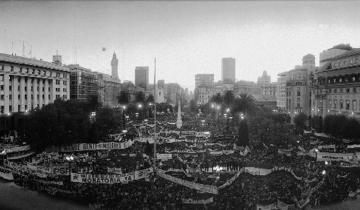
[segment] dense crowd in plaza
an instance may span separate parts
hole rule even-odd
[[[129,122],[126,131],[108,141],[131,142],[131,146],[122,149],[102,150],[93,150],[65,152],[48,151],[36,155],[31,163],[19,162],[10,164],[5,160],[5,166],[14,168],[14,179],[17,184],[36,190],[59,196],[91,202],[91,208],[119,209],[254,209],[258,206],[264,206],[279,202],[287,208],[302,208],[308,205],[314,206],[343,200],[349,197],[349,193],[354,192],[360,187],[360,178],[356,170],[352,168],[344,168],[318,161],[312,156],[306,153],[322,144],[335,143],[331,140],[327,142],[311,134],[292,136],[296,140],[281,148],[270,143],[252,143],[248,145],[237,145],[236,129],[226,132],[227,120],[219,119],[222,123],[217,122],[210,117],[198,116],[183,116],[183,125],[181,129],[176,128],[176,116],[172,114],[163,114],[158,117],[157,129],[158,137],[157,153],[162,154],[164,158],[158,158],[156,170],[139,179],[129,180],[122,183],[114,183],[110,184],[73,181],[69,176],[69,172],[76,174],[118,174],[123,175],[153,167],[153,142],[148,141],[154,134],[154,122],[150,120]],[[159,169],[176,180],[180,179],[187,183],[214,187],[218,193],[210,193],[186,186],[159,176]],[[257,168],[264,175],[248,172],[244,173],[244,167]],[[47,172],[45,169],[58,167],[64,170]],[[285,167],[288,171],[282,169],[270,171],[275,167]],[[265,129],[258,125],[250,125],[259,129]],[[250,137],[253,132],[260,133],[250,128]],[[192,132],[205,135],[197,137]],[[339,151],[344,147],[338,146]],[[206,136],[208,131],[211,136]]]

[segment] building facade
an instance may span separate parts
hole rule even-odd
[[[107,74],[96,72],[97,76],[98,95],[98,99],[100,103],[104,106],[113,107],[118,105],[118,96],[120,96],[121,86],[122,86],[119,80],[120,79],[114,78]]]
[[[213,95],[214,95],[214,87],[206,86],[200,86],[195,89],[195,100],[198,105],[203,105],[208,103]]]
[[[196,74],[195,77],[195,88],[196,88],[200,86],[206,86],[213,87],[214,85],[214,74]]]
[[[222,58],[222,69],[221,67],[222,73],[221,71],[222,78],[222,82],[225,83],[234,83],[236,78],[235,70],[236,68],[235,63],[235,59],[233,58]]]
[[[86,101],[92,96],[98,96],[98,88],[97,77],[97,73],[93,72],[89,69],[82,67],[77,64],[67,65],[71,72],[70,75],[70,99],[72,99],[82,101]]]
[[[336,114],[347,115],[345,116],[360,118],[360,49],[353,49],[339,55],[326,60],[326,62],[320,68],[315,75],[312,87],[312,116],[322,116],[323,118],[327,115],[332,114]]]
[[[68,100],[70,97],[70,71],[68,67],[61,66],[61,62],[57,64],[52,63],[40,60],[33,59],[5,54],[0,54],[0,113],[5,114],[15,112],[24,112],[36,108],[40,108],[47,104],[54,102],[55,99],[59,99]]]
[[[288,78],[288,72],[284,72],[279,74],[278,75],[277,83],[276,96],[276,105],[279,110],[285,111],[286,109],[286,86]]]
[[[314,71],[316,67],[315,60],[315,56],[311,54],[306,54],[308,55],[303,56],[302,61],[302,66],[307,69],[308,69],[309,73]]]
[[[340,44],[329,49],[322,51],[319,56],[320,64],[319,66],[322,67],[328,60],[340,55],[353,49],[352,48],[350,45]]]
[[[308,75],[308,70],[304,68],[301,69],[299,68],[291,70],[287,73],[286,90],[286,111],[290,114],[291,118],[300,113],[303,113],[309,116],[310,114],[310,89]]]
[[[149,83],[149,67],[145,66],[139,66],[135,68],[135,86],[143,88],[145,90],[147,90]]]
[[[267,73],[267,71],[263,71],[263,72],[262,76],[258,77],[257,82],[258,85],[260,86],[267,85],[271,83],[271,78]]]

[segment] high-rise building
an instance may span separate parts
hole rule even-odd
[[[118,60],[114,51],[113,56],[111,62],[112,73],[112,77],[116,79],[119,79],[118,72]]]
[[[277,85],[276,101],[277,101],[276,105],[279,110],[285,111],[286,109],[286,86],[288,78],[288,72],[285,72],[278,74]]]
[[[204,86],[213,87],[214,85],[214,74],[196,74],[195,77],[195,88],[199,87],[200,86]]]
[[[66,67],[52,63],[39,60],[5,54],[0,53],[0,114],[7,114],[13,112],[24,112],[36,108],[40,108],[52,102],[56,99],[68,100],[70,97],[70,69]]]
[[[224,84],[230,83],[234,83],[235,81],[236,76],[235,73],[235,59],[233,58],[223,58],[222,61],[222,80]]]
[[[86,101],[92,96],[98,96],[97,75],[95,72],[93,72],[89,69],[82,67],[77,64],[72,64],[67,66],[71,71],[70,78],[70,99],[73,99],[81,101]]]
[[[145,90],[147,90],[149,82],[149,67],[147,66],[137,66],[135,69],[135,86],[143,88]]]

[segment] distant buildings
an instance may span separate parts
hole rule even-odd
[[[348,51],[351,51],[352,49],[352,47],[350,45],[340,44],[331,48],[320,53],[319,58],[320,56],[320,63],[319,67],[321,67],[330,59],[337,56],[342,54]]]
[[[271,78],[267,73],[267,71],[263,71],[263,72],[262,76],[258,77],[257,82],[257,84],[261,86],[270,84],[271,82]]]
[[[315,56],[311,54],[306,54],[308,55],[303,56],[302,62],[302,66],[307,69],[308,69],[309,73],[314,71],[316,67],[315,60]]]
[[[24,112],[31,109],[40,108],[47,104],[51,103],[57,98],[67,100],[70,98],[70,69],[61,65],[61,56],[54,56],[54,63],[52,63],[40,60],[5,54],[0,54],[0,114],[6,114],[14,112]]]
[[[234,83],[236,78],[235,71],[235,59],[233,58],[223,58],[222,61],[222,69],[221,67],[222,72],[221,73],[222,77],[222,81],[224,84],[233,83]]]
[[[174,107],[177,103],[177,102],[180,98],[181,92],[182,94],[182,89],[180,85],[176,83],[169,83],[165,84],[165,96],[166,102],[173,105]]]
[[[308,70],[305,68],[296,68],[287,72],[286,89],[286,111],[290,114],[291,118],[300,113],[303,113],[309,116],[310,114],[310,87],[308,74]]]
[[[288,77],[288,72],[285,72],[278,74],[277,84],[276,95],[276,104],[277,108],[281,111],[285,111],[286,109],[286,88]]]
[[[122,86],[118,78],[113,78],[113,77],[107,74],[96,72],[97,76],[98,95],[98,99],[100,103],[104,106],[113,107],[117,105],[118,103],[118,96],[120,96],[121,86]]]
[[[145,90],[147,90],[149,83],[149,67],[147,66],[137,66],[135,69],[135,86],[143,88]]]
[[[312,97],[311,112],[312,116],[320,116],[324,118],[326,115],[333,114],[339,114],[351,117],[360,118],[360,48],[351,48],[349,45],[339,45],[326,51],[327,52],[332,52],[331,56],[327,53],[326,59],[324,59],[324,52],[320,56],[323,55],[322,65],[316,73],[313,80],[312,89]]]
[[[112,75],[111,73],[112,78],[117,79],[119,79],[118,72],[118,60],[114,51],[113,56],[111,62]]]
[[[70,77],[70,99],[72,99],[82,101],[86,101],[92,96],[97,96],[98,94],[98,89],[97,74],[89,69],[82,67],[77,64],[66,65],[71,70]]]
[[[198,105],[199,104],[200,105],[208,103],[210,99],[214,94],[214,74],[196,74],[195,77],[195,99]]]
[[[205,86],[212,87],[214,86],[214,74],[196,74],[195,77],[195,88],[197,88],[201,86]]]

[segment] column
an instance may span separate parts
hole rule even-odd
[[[4,98],[5,96],[4,101],[4,113],[8,113],[9,111],[9,92],[10,94],[9,89],[9,75],[10,74],[6,73],[4,75],[4,95],[5,93]]]
[[[33,84],[33,104],[34,108],[36,108],[38,104],[37,96],[38,94],[37,88],[38,86],[37,81],[38,83],[38,78],[34,78],[33,82],[32,86]]]
[[[56,93],[55,91],[56,87],[55,89],[56,85],[56,79],[52,79],[51,90],[51,102],[54,102],[56,98]]]
[[[32,99],[31,98],[32,93],[31,89],[32,83],[31,84],[31,79],[29,76],[27,79],[27,85],[26,83],[27,89],[27,109],[30,110],[31,110]]]
[[[43,89],[44,85],[43,83],[43,79],[39,79],[40,83],[39,84],[39,107],[41,108],[44,102],[43,96],[44,92]]]
[[[49,83],[48,79],[45,79],[45,92],[44,90],[45,94],[44,104],[48,104],[49,102],[49,97],[48,99],[49,92],[48,88],[49,90]]]
[[[18,88],[18,76],[14,76],[12,82],[12,108],[13,112],[17,112],[19,111],[18,108],[19,102],[18,97],[19,93]]]
[[[20,84],[20,92],[21,96],[20,100],[21,98],[20,102],[21,108],[20,106],[21,110],[20,111],[24,112],[25,110],[25,93],[26,95],[25,88],[26,84],[25,83],[25,78],[23,77],[21,77]]]

